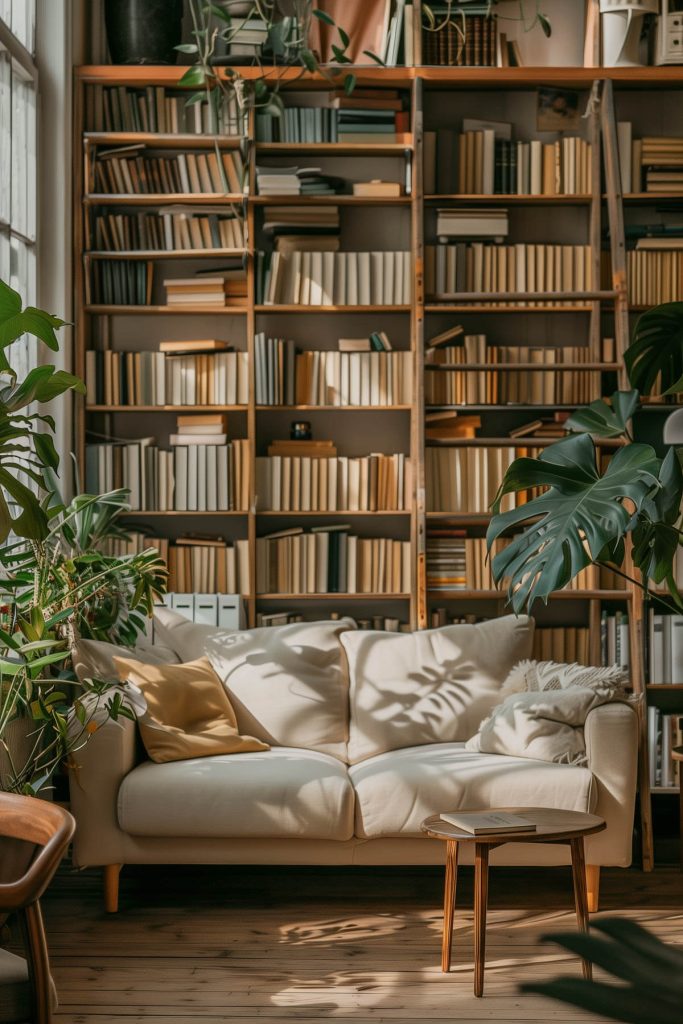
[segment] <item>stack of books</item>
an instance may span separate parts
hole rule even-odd
[[[410,542],[383,538],[362,538],[350,533],[349,525],[314,527],[308,531],[296,527],[256,539],[257,593],[298,594],[354,593],[371,595],[388,594],[410,594],[411,570]]]
[[[152,262],[140,260],[104,260],[93,261],[89,272],[85,276],[86,303],[113,305],[151,305],[154,269]]]
[[[227,441],[227,416],[220,414],[194,414],[178,416],[176,422],[176,433],[170,435],[169,442],[171,446],[186,445],[193,445],[224,446]]]
[[[179,153],[173,156],[147,155],[145,145],[141,144],[111,149],[99,149],[94,166],[94,190],[106,194],[183,194],[242,193],[245,170],[241,155],[237,149],[217,155],[211,149],[205,153]]]
[[[217,114],[215,105],[203,99],[188,106],[186,90],[170,90],[162,86],[148,86],[144,88],[92,85],[86,91],[86,123],[91,130],[110,132],[143,132],[167,134],[187,134],[206,135],[214,133],[233,136],[243,135],[246,131],[246,115],[237,102],[236,93],[228,92]]]
[[[247,294],[247,280],[245,272],[240,270],[217,274],[213,272],[208,275],[198,274],[191,278],[176,278],[164,280],[163,284],[166,291],[166,301],[169,306],[195,305],[225,307],[230,306],[240,307],[245,305]]]
[[[412,480],[410,460],[402,453],[392,454],[378,453],[356,458],[338,456],[330,441],[328,448],[311,448],[309,454],[280,454],[284,446],[276,443],[269,448],[278,454],[256,459],[256,490],[259,510],[316,512],[403,511],[411,508]],[[292,442],[285,447],[289,453],[294,445],[304,447],[308,442]]]
[[[427,447],[425,453],[425,468],[427,488],[427,511],[469,514],[488,514],[492,503],[505,473],[519,454],[514,447],[471,447],[447,448]],[[501,506],[504,510],[513,507],[514,502],[511,495],[506,495]]]
[[[108,252],[193,250],[218,249],[244,249],[244,236],[242,220],[237,217],[216,213],[198,214],[176,208],[176,213],[163,210],[150,212],[120,213],[96,213],[93,222],[93,248]]]
[[[631,171],[632,177],[631,190],[639,191],[642,186],[644,177],[644,190],[649,193],[658,193],[683,194],[683,137],[665,136],[646,136],[639,140],[634,140]],[[622,159],[622,172],[625,163]]]
[[[257,271],[257,300],[267,305],[288,304],[309,306],[362,305],[406,305],[410,303],[412,290],[411,254],[407,251],[341,252],[317,251],[274,252],[269,260],[264,252]]]
[[[86,352],[86,386],[89,403],[100,405],[155,406],[178,405],[235,405],[248,403],[248,356],[246,352],[233,352],[226,341],[198,340],[160,342],[160,352],[115,352],[110,350]]]
[[[425,415],[425,440],[443,441],[458,439],[475,438],[481,426],[481,418],[477,416],[464,416],[457,412],[443,410],[439,411],[429,412]]]
[[[425,246],[425,284],[428,295],[440,299],[461,292],[546,292],[553,293],[590,291],[593,287],[591,254],[589,245],[563,245],[522,243],[507,245],[474,242],[470,244]],[[493,303],[520,306],[561,306],[567,303],[549,300],[541,302],[519,302]]]
[[[566,423],[569,416],[568,412],[557,411],[552,416],[542,417],[509,430],[509,436],[515,438],[560,439],[567,434]]]
[[[263,231],[266,236],[274,239],[274,247],[277,252],[288,252],[308,250],[334,251],[339,249],[340,218],[338,206],[312,206],[265,206],[264,211]]]
[[[256,166],[256,181],[258,194],[269,195],[297,196],[302,195],[323,196],[344,193],[347,188],[345,179],[323,173],[320,168],[309,167],[301,168],[296,166],[282,167]]]
[[[490,238],[502,241],[509,233],[508,211],[503,208],[483,208],[479,209],[465,208],[437,208],[436,234],[440,240],[446,241],[451,238]]]
[[[142,438],[131,442],[113,441],[86,445],[86,488],[89,493],[102,493],[122,487],[130,491],[130,507],[134,511],[246,511],[249,503],[249,449],[247,440],[235,440],[223,445],[197,444],[180,444],[168,451],[158,448],[153,438]]]
[[[252,12],[245,18],[235,11],[233,15],[234,21],[230,28],[230,56],[257,58],[261,53],[263,46],[268,38],[269,28],[268,24],[263,18],[255,16]]]
[[[427,585],[429,590],[446,592],[452,590],[496,590],[496,584],[493,578],[491,562],[485,538],[481,537],[466,537],[465,531],[448,527],[429,529],[427,544]],[[510,543],[509,538],[503,538],[495,543],[494,554]]]

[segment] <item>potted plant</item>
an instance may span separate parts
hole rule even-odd
[[[173,64],[177,58],[176,48],[182,37],[183,0],[105,0],[105,26],[110,55],[113,64]]]
[[[609,400],[598,399],[566,420],[570,435],[544,449],[537,458],[519,458],[508,468],[493,505],[493,514],[487,534],[489,549],[501,534],[518,531],[509,544],[492,559],[494,580],[507,583],[509,601],[515,611],[530,608],[536,599],[546,602],[552,592],[563,588],[589,564],[606,567],[648,592],[651,586],[667,588],[671,605],[679,612],[683,604],[674,576],[674,558],[683,538],[680,527],[683,476],[677,451],[671,446],[662,458],[651,445],[635,441],[630,421],[640,406],[640,394],[675,395],[683,392],[683,301],[656,306],[639,317],[632,342],[624,357],[631,389],[616,391]],[[509,511],[501,512],[503,496],[530,488],[541,488],[541,495]],[[615,439],[622,442],[603,471],[597,456],[595,438]],[[630,556],[638,576],[627,573],[626,538],[632,540]]]
[[[82,745],[103,718],[133,715],[119,689],[98,680],[89,681],[72,701],[63,682],[69,678],[69,652],[76,635],[106,635],[130,644],[144,624],[141,613],[150,613],[154,596],[163,592],[166,570],[154,549],[127,558],[112,558],[102,549],[105,540],[120,531],[115,518],[127,504],[125,491],[102,496],[78,496],[67,507],[56,494],[53,477],[59,462],[53,440],[54,421],[46,413],[27,411],[71,390],[84,391],[81,380],[50,365],[37,366],[20,382],[7,360],[4,349],[24,333],[32,334],[53,350],[59,349],[55,332],[64,322],[32,306],[23,310],[20,296],[0,280],[0,374],[6,381],[0,389],[0,660],[0,771],[2,788],[35,795],[47,788],[57,767]]]

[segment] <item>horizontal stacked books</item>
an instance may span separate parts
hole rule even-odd
[[[245,115],[238,105],[236,94],[229,90],[217,111],[215,104],[200,100],[188,106],[186,90],[171,91],[162,86],[150,86],[143,88],[92,85],[86,92],[86,122],[94,131],[117,132],[143,132],[169,134],[221,134],[235,136],[244,134],[246,127]]]
[[[427,586],[430,591],[471,590],[492,590],[496,588],[491,569],[491,562],[487,558],[486,540],[482,538],[467,538],[464,531],[447,528],[429,530],[427,541]],[[496,545],[496,551],[510,542],[504,539]]]
[[[422,10],[422,51],[424,64],[442,66],[472,66],[495,67],[497,62],[497,17],[491,14],[491,3],[451,2],[445,3],[430,3],[428,8]]]
[[[405,511],[411,508],[412,484],[410,461],[403,453],[389,454],[373,454],[361,457],[338,456],[332,444],[326,449],[311,449],[310,454],[292,454],[304,447],[309,442],[290,442],[270,445],[271,456],[256,459],[256,487],[259,510],[328,512]]]
[[[294,342],[267,338],[262,333],[255,337],[256,391],[256,403],[261,405],[368,406],[409,405],[412,398],[412,358],[410,352],[348,351],[295,352]]]
[[[93,231],[94,248],[107,252],[188,250],[221,249],[244,249],[244,234],[242,220],[236,216],[212,213],[206,215],[186,212],[169,212],[161,210],[153,212],[117,213],[95,213]]]
[[[192,445],[225,446],[227,442],[227,415],[215,414],[195,414],[178,416],[176,422],[176,433],[170,435],[169,442],[170,446]]]
[[[344,179],[323,173],[320,168],[300,168],[296,166],[284,167],[256,166],[256,181],[258,195],[295,196],[303,195],[322,196],[338,194],[346,191],[346,183]]]
[[[630,305],[641,306],[650,306],[670,302],[680,301],[683,297],[683,248],[677,248],[683,243],[680,239],[663,240],[669,251],[649,251],[642,249],[630,250],[627,254],[628,297]]]
[[[89,350],[86,354],[86,386],[89,403],[99,405],[159,406],[172,405],[235,405],[248,403],[248,356],[246,352],[232,352],[227,341],[197,340],[160,342],[160,352],[121,352]]]
[[[283,206],[264,206],[263,233],[274,240],[275,251],[291,253],[295,251],[335,251],[339,249],[339,237],[340,227],[339,208],[335,206],[319,206],[311,205],[303,207]]]
[[[225,307],[244,307],[247,296],[247,279],[244,270],[226,271],[219,275],[212,271],[210,276],[198,274],[193,278],[164,280],[163,284],[166,291],[166,301],[169,306],[195,305]]]
[[[584,665],[591,665],[590,644],[590,630],[582,627],[541,627],[537,625],[534,632],[533,651],[533,658],[540,661],[553,661],[561,663],[578,663]]]
[[[85,275],[86,302],[110,305],[150,305],[152,296],[153,274],[153,263],[140,260],[122,260],[101,260],[93,261],[90,267],[90,272]]]
[[[212,151],[205,153],[179,153],[172,156],[144,155],[146,147],[141,144],[109,150],[99,149],[94,167],[94,191],[109,194],[169,194],[242,193],[245,171],[241,154],[235,149],[218,155]]]
[[[282,304],[296,304],[306,306],[363,305],[407,305],[411,302],[412,280],[410,253],[393,251],[359,252],[313,252],[273,253],[269,264],[257,280],[259,300],[267,305]]]
[[[300,527],[256,539],[257,593],[298,594],[352,593],[373,595],[386,594],[409,594],[411,584],[411,542],[381,538],[361,538],[348,532],[349,526],[330,527],[326,526],[305,531]]]
[[[404,109],[398,91],[393,90],[356,89],[350,98],[342,92],[314,93],[288,93],[284,114],[280,117],[256,111],[256,137],[259,142],[315,143],[359,142],[364,143],[390,143],[406,141],[405,135],[409,132],[409,115]]]
[[[473,194],[552,195],[586,195],[592,192],[592,146],[581,138],[566,136],[554,143],[544,143],[539,140],[516,141],[511,138],[512,125],[501,123],[493,127],[474,127],[485,123],[464,119],[463,132],[456,137],[455,132],[425,133],[425,161],[439,160],[439,165],[427,169],[427,176],[433,175],[437,191],[443,194],[454,192],[463,195]]]
[[[589,246],[520,243],[512,245],[499,245],[476,242],[468,244],[425,246],[425,282],[428,295],[439,298],[467,292],[544,292],[553,293],[590,291],[592,287],[591,255]],[[514,302],[518,306],[563,306],[562,302]]]
[[[469,208],[449,208],[437,208],[436,233],[440,241],[446,241],[450,238],[489,238],[501,241],[506,238],[509,232],[508,210],[501,208],[483,208],[474,210]]]
[[[86,490],[90,493],[102,493],[122,487],[130,491],[130,507],[134,511],[247,511],[249,502],[249,461],[247,440],[237,440],[221,445],[199,443],[181,444],[168,451],[157,448],[152,437],[129,442],[110,442],[86,445]]]
[[[195,536],[180,537],[173,541],[163,538],[151,537],[136,531],[129,531],[125,540],[115,540],[107,544],[108,553],[119,557],[139,552],[151,547],[157,550],[169,567],[168,592],[188,593],[249,594],[249,548],[247,540],[239,539],[229,543],[219,538],[210,538]]]
[[[683,195],[683,137],[644,137],[641,141],[641,165],[645,172],[645,191],[651,193],[667,193]]]
[[[379,630],[387,632],[411,632],[410,625],[394,617],[376,615],[369,619],[355,619],[357,628],[364,630]],[[278,611],[271,613],[257,613],[256,620],[256,625],[266,627],[280,626],[305,621],[304,615],[300,613]],[[341,613],[330,613],[329,618],[333,620],[341,618]]]
[[[425,374],[425,399],[428,405],[506,404],[547,405],[589,402],[600,389],[600,372],[579,369],[581,364],[594,361],[588,347],[566,346],[561,348],[520,346],[501,346],[488,344],[485,335],[463,335],[461,345],[446,346],[427,344],[426,365],[443,368],[438,371]],[[519,373],[513,369],[514,364],[522,364]],[[494,369],[497,363],[503,364],[500,370]],[[557,368],[563,366],[568,369],[557,372]],[[458,369],[470,365],[472,369]],[[612,347],[605,345],[605,352]]]
[[[451,512],[465,514],[487,514],[505,473],[519,453],[512,447],[471,447],[447,448],[427,447],[425,451],[425,468],[427,488],[427,512]],[[512,507],[511,495],[503,499],[502,509]]]

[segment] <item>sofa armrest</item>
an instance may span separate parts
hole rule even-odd
[[[588,762],[597,790],[597,803],[593,811],[607,821],[607,830],[586,840],[586,859],[588,864],[626,866],[631,863],[635,798],[637,782],[639,711],[632,705],[621,703],[609,703],[594,709],[587,716],[584,729]]]
[[[87,744],[73,756],[73,764],[69,771],[71,809],[78,823],[73,848],[74,863],[77,867],[121,863],[124,859],[125,833],[120,830],[117,817],[117,801],[119,788],[123,779],[136,764],[137,740],[135,722],[122,718],[115,722],[109,719],[91,736]]]

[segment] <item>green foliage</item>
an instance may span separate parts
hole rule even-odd
[[[631,1024],[680,1024],[683,999],[683,951],[665,944],[634,922],[619,918],[605,918],[591,923],[591,934],[576,932],[546,935],[543,939],[556,942],[568,951],[591,961],[614,977],[618,984],[590,981],[572,977],[563,977],[544,983],[523,984],[520,990],[551,997],[606,1018]]]
[[[520,611],[538,598],[546,602],[552,592],[563,588],[592,561],[599,561],[606,549],[614,551],[627,532],[633,519],[633,511],[638,514],[648,498],[659,490],[660,459],[649,445],[632,444],[617,450],[602,476],[598,467],[594,442],[588,434],[567,437],[546,448],[538,458],[519,458],[509,467],[493,504],[493,516],[487,534],[488,547],[506,531],[524,525],[524,530],[493,558],[493,573],[496,580],[508,579],[508,595],[514,611]],[[539,487],[545,492],[526,503],[505,512],[500,511],[503,497],[507,494]]]
[[[633,340],[625,354],[625,362],[630,382],[643,394],[650,395],[657,384],[658,393],[669,394],[683,392],[683,302],[670,302],[655,307],[642,314],[636,325]]]
[[[569,430],[578,433],[585,432],[601,438],[615,438],[628,436],[628,423],[639,406],[639,393],[635,390],[624,392],[620,391],[614,392],[609,401],[599,399],[593,402],[587,408],[575,411],[568,419],[566,425]]]

